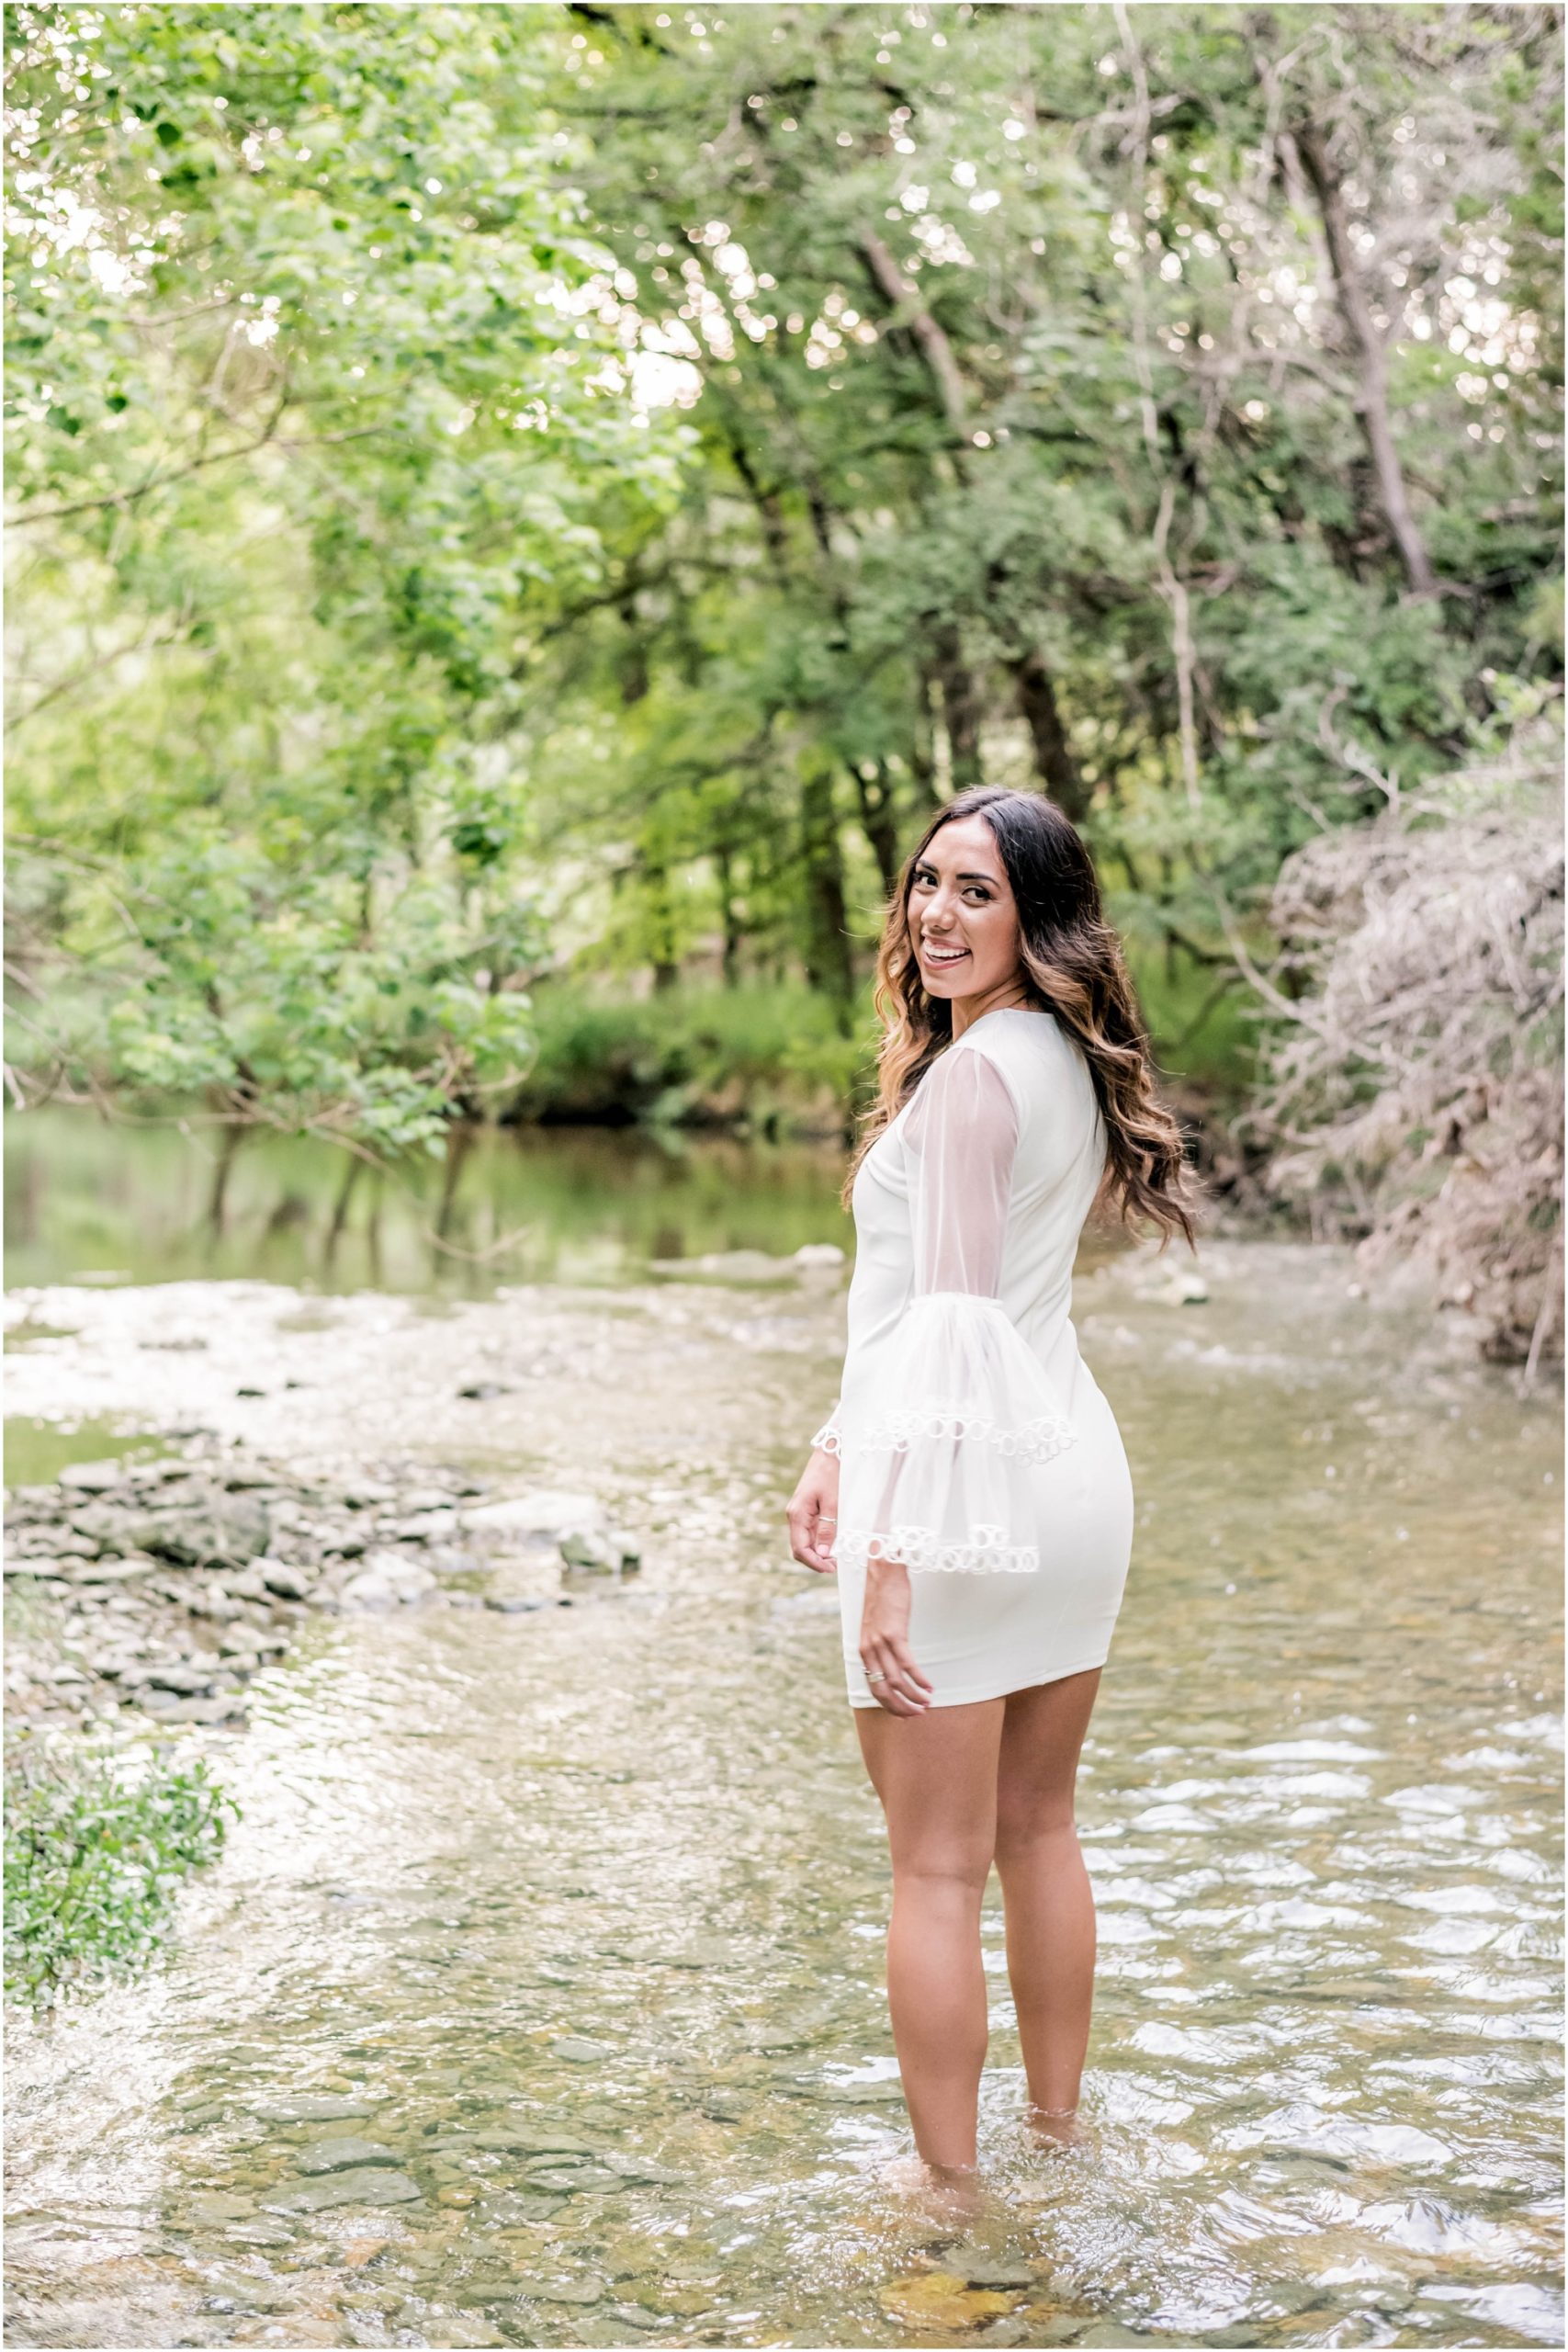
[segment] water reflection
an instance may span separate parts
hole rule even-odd
[[[842,1156],[829,1145],[759,1143],[665,1131],[572,1129],[458,1130],[442,1159],[411,1157],[386,1174],[321,1141],[191,1127],[110,1125],[81,1112],[52,1107],[12,1118],[6,1132],[6,1239],[12,1286],[109,1279],[165,1282],[197,1277],[264,1279],[335,1292],[362,1288],[485,1297],[501,1283],[535,1279],[611,1284],[644,1272],[649,1261],[748,1249],[786,1257],[802,1244],[846,1238],[835,1196]]]

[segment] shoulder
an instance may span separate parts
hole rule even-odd
[[[1058,1090],[1065,1067],[1075,1059],[1078,1050],[1052,1012],[1032,1009],[1003,1008],[981,1018],[949,1050],[976,1057],[1005,1085],[1013,1102],[1021,1128],[1029,1125],[1031,1108]]]

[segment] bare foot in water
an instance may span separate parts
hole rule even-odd
[[[893,2159],[879,2175],[883,2184],[913,2199],[929,2218],[941,2223],[972,2221],[983,2209],[986,2197],[978,2167],[950,2167],[929,2164],[915,2154]]]
[[[1075,2109],[1049,2109],[1032,2105],[1025,2108],[1023,2119],[1025,2132],[1041,2146],[1073,2149],[1090,2145],[1090,2134]]]

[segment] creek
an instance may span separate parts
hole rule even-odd
[[[97,1130],[22,1186],[11,1379],[23,1477],[192,1426],[321,1477],[468,1472],[494,1497],[544,1486],[591,1491],[641,1547],[640,1570],[570,1587],[571,1606],[506,1613],[427,1595],[423,1606],[304,1616],[291,1654],[254,1676],[242,1725],[184,1724],[177,1749],[208,1755],[243,1808],[220,1861],[185,1891],[168,1958],[141,1981],[9,2029],[9,2341],[20,2345],[1560,2345],[1558,1396],[1475,1361],[1464,1331],[1416,1299],[1368,1299],[1344,1251],[1231,1233],[1203,1243],[1207,1299],[1180,1304],[1168,1256],[1087,1249],[1074,1294],[1081,1346],[1122,1420],[1139,1503],[1133,1575],[1084,1761],[1080,1826],[1100,1908],[1100,1965],[1081,2151],[1042,2154],[1018,2130],[1022,2087],[994,1884],[983,1928],[993,2018],[981,2119],[990,2210],[962,2233],[925,2221],[877,2179],[908,2141],[883,2000],[886,1849],[845,1704],[833,1590],[789,1563],[781,1510],[837,1377],[845,1269],[798,1246],[849,1241],[831,1154],[699,1143],[671,1157],[624,1138],[535,1138],[476,1183],[452,1231],[470,1252],[527,1223],[534,1257],[457,1260],[407,1237],[323,1274],[331,1182],[291,1176],[307,1210],[278,1224],[243,1158],[216,1225],[193,1215],[168,1137],[132,1137],[115,1182]],[[110,1740],[154,1736],[127,1708],[99,1725]]]

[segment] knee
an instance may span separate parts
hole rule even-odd
[[[1037,1798],[1003,1798],[998,1800],[994,1858],[999,1871],[1077,1836],[1073,1804]]]
[[[991,1857],[976,1851],[936,1849],[893,1857],[894,1892],[918,1893],[924,1898],[960,1907],[966,1905],[979,1909],[989,1872]]]

